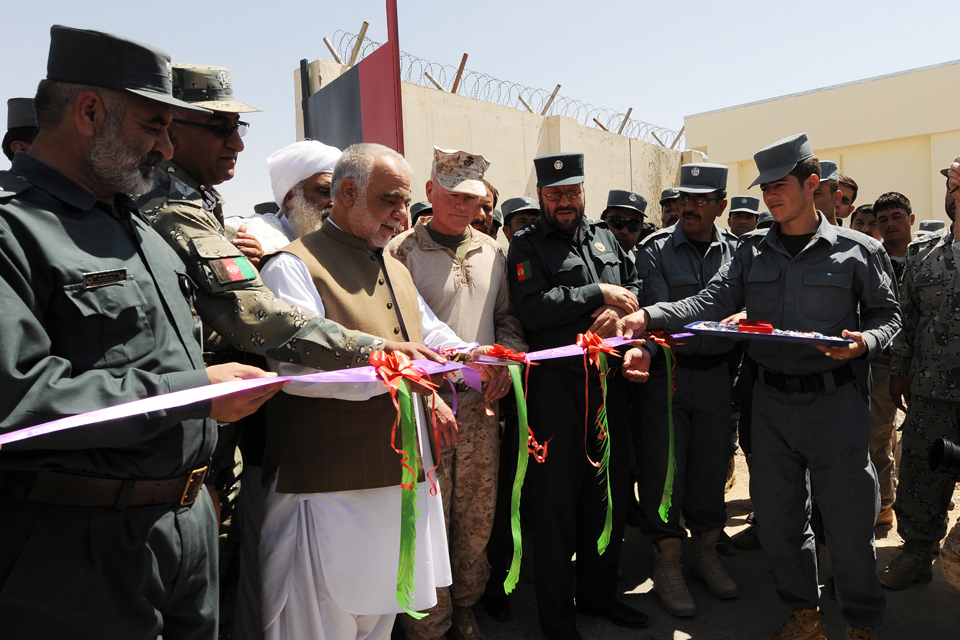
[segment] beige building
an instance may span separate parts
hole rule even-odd
[[[837,162],[841,172],[856,180],[860,189],[856,204],[872,203],[883,192],[899,191],[910,199],[918,219],[947,219],[944,210],[945,179],[939,173],[960,151],[960,60],[685,117],[686,146],[707,154],[709,161],[727,165],[730,169],[728,194],[760,195],[759,187],[746,189],[758,174],[752,155],[765,146],[792,133],[807,132],[818,158]]]
[[[682,162],[690,162],[693,154],[671,150],[662,146],[580,125],[574,118],[560,115],[545,116],[414,84],[401,82],[405,155],[414,170],[413,201],[425,200],[425,184],[430,176],[434,147],[465,150],[479,154],[492,163],[485,177],[498,189],[501,200],[519,196],[537,197],[533,157],[558,152],[579,152],[585,155],[587,215],[597,219],[605,206],[608,190],[629,189],[648,198],[648,219],[659,225],[659,196],[661,191],[674,185]],[[348,68],[328,60],[318,60],[309,64],[312,94],[338,77]],[[300,110],[300,71],[296,69],[294,81],[298,140],[303,138],[302,114]]]

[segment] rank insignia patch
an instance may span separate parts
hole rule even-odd
[[[603,243],[598,241],[594,243],[594,246],[598,251],[602,253],[606,251],[606,247]]]
[[[516,267],[518,282],[524,281],[533,277],[532,269],[530,261],[525,261],[521,263],[516,265]]]
[[[256,271],[245,257],[241,256],[233,258],[225,258],[211,261],[208,263],[218,281],[222,285],[237,282],[247,281],[255,279],[257,275]]]

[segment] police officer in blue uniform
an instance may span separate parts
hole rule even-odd
[[[530,371],[528,392],[529,422],[539,442],[549,442],[547,459],[542,464],[530,463],[524,495],[532,506],[531,514],[537,601],[541,628],[549,638],[577,639],[575,612],[601,616],[623,627],[643,627],[648,617],[616,600],[617,571],[626,509],[629,435],[629,408],[624,379],[616,374],[610,377],[607,405],[610,445],[610,489],[613,501],[611,542],[603,555],[598,554],[598,539],[604,527],[606,512],[605,484],[598,482],[597,472],[584,453],[584,427],[588,428],[587,447],[591,459],[600,460],[592,418],[585,426],[584,415],[597,416],[602,391],[594,369],[589,375],[589,407],[585,406],[585,373],[582,357],[546,361]],[[634,267],[610,231],[585,217],[584,155],[559,153],[534,158],[542,217],[514,234],[508,256],[512,299],[532,351],[576,343],[577,335],[590,329],[602,336],[614,335],[618,317],[636,309],[641,291]],[[575,579],[571,556],[577,555]],[[576,608],[574,604],[574,580],[576,584]]]
[[[892,340],[902,325],[895,288],[889,275],[889,260],[883,247],[867,236],[833,225],[814,205],[814,193],[819,183],[820,167],[805,134],[797,134],[766,147],[754,156],[761,175],[755,180],[775,221],[770,229],[744,235],[734,257],[700,293],[683,300],[642,309],[621,323],[626,336],[649,327],[674,331],[695,320],[721,320],[745,305],[748,318],[770,322],[774,327],[850,338],[851,343],[828,347],[772,341],[753,341],[748,351],[756,367],[753,414],[751,488],[763,548],[772,562],[778,595],[792,611],[784,626],[766,639],[820,637],[824,630],[819,608],[816,548],[810,521],[811,491],[816,495],[830,548],[838,606],[848,625],[847,638],[872,639],[885,609],[885,598],[875,572],[874,524],[879,510],[879,488],[870,456],[870,414],[856,387],[850,361],[873,357]],[[624,369],[630,375],[636,351],[625,355]]]

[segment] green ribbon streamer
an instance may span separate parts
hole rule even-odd
[[[510,520],[514,550],[511,565],[504,585],[505,593],[510,594],[517,585],[519,577],[522,553],[522,543],[520,521],[520,511],[521,493],[529,458],[528,447],[528,425],[527,408],[521,378],[519,365],[507,365],[510,373],[517,405],[519,422],[519,432],[517,468],[513,484],[512,492]]]
[[[609,370],[607,355],[600,351],[598,358],[602,396],[602,403],[597,418],[598,432],[606,436],[600,441],[601,453],[601,458],[598,470],[598,476],[601,482],[605,483],[607,508],[604,527],[597,542],[599,556],[605,552],[610,542],[612,531],[612,515],[613,509],[612,496],[610,488],[610,473],[609,469],[610,455],[610,433],[608,424],[606,408],[607,396],[607,386],[606,382]]]
[[[667,375],[667,398],[668,432],[669,439],[667,472],[661,502],[659,509],[659,514],[663,522],[668,522],[668,512],[672,505],[672,495],[676,468],[675,451],[675,438],[672,406],[673,388],[673,355],[672,350],[669,346],[661,345],[665,354]]]
[[[398,603],[407,614],[416,619],[421,619],[428,614],[412,611],[412,594],[415,590],[414,581],[416,534],[416,522],[419,515],[417,505],[417,433],[413,399],[409,382],[404,378],[400,383],[397,395],[400,412],[399,416],[403,451],[408,453],[402,469],[402,499],[400,548],[396,591]]]

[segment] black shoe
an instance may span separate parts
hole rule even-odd
[[[715,546],[716,551],[721,555],[728,556],[735,555],[737,548],[734,542],[725,531],[721,531],[718,542]]]
[[[638,628],[645,627],[649,622],[649,617],[641,611],[628,606],[618,600],[614,600],[608,605],[597,608],[586,608],[578,606],[577,612],[585,615],[601,617],[620,627],[629,628]]]
[[[488,616],[494,620],[501,622],[509,620],[512,616],[510,602],[501,585],[498,585],[484,593],[479,602]]]

